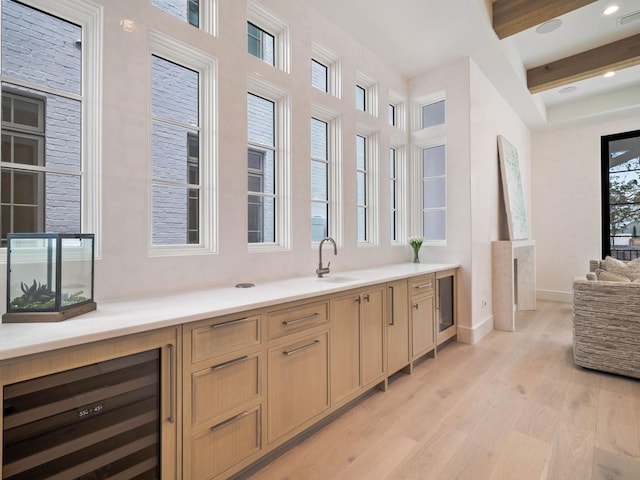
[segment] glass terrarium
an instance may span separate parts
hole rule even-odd
[[[94,234],[15,233],[7,235],[7,311],[2,318],[2,322],[29,322],[60,321],[96,309],[96,304],[93,299],[94,263]]]

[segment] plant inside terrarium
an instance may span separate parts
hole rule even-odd
[[[13,299],[10,304],[10,308],[16,310],[50,310],[55,308],[55,293],[49,288],[47,284],[42,284],[34,280],[31,285],[21,282],[20,287],[23,293],[22,295]],[[82,295],[84,291],[78,291],[72,294],[66,293],[61,294],[61,300],[62,306],[70,305],[80,303],[88,299]]]

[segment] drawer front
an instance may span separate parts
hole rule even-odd
[[[194,437],[192,442],[191,463],[192,479],[197,480],[209,480],[254,454],[260,451],[261,447],[260,436],[260,424],[261,410],[259,406],[242,413],[204,431]]]
[[[237,350],[257,345],[260,343],[260,315],[242,317],[217,323],[192,330],[192,362],[195,363],[202,360]]]
[[[195,426],[221,415],[233,408],[254,400],[258,400],[261,395],[261,378],[262,358],[260,354],[242,356],[225,361],[206,369],[196,372],[192,376],[192,425]]]
[[[422,275],[417,277],[413,277],[409,279],[409,291],[410,295],[415,295],[419,294],[432,293],[435,287],[435,274],[430,274],[426,275]]]
[[[267,322],[268,338],[271,339],[279,337],[283,335],[326,323],[328,322],[328,301],[322,301],[276,311],[269,313]]]

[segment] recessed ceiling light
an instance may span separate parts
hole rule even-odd
[[[615,72],[613,71],[608,71],[610,72],[606,72],[604,75],[605,78],[609,78],[614,76],[615,74]]]
[[[575,86],[568,86],[559,90],[558,93],[562,94],[566,94],[571,93],[577,90],[577,87]]]
[[[540,25],[536,28],[536,32],[540,34],[544,34],[549,33],[559,28],[562,24],[562,20],[555,18]]]
[[[619,7],[618,5],[612,5],[608,7],[603,11],[604,16],[605,15],[610,15],[618,11]]]

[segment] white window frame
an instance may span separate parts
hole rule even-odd
[[[429,95],[415,98],[414,103],[415,106],[413,114],[414,127],[413,131],[431,131],[430,135],[443,135],[447,125],[446,104],[446,94],[443,90]],[[422,128],[422,107],[430,105],[441,101],[445,101],[445,123],[426,128]]]
[[[328,222],[328,231],[330,235],[336,242],[338,246],[343,245],[343,212],[340,207],[343,203],[343,198],[342,165],[343,161],[342,156],[342,117],[338,113],[319,105],[312,105],[311,110],[311,117],[321,120],[327,123],[328,127],[328,141],[327,145],[328,149],[328,201],[329,205],[328,212],[329,217]],[[311,241],[314,246],[320,243]]]
[[[198,72],[200,88],[199,97],[200,179],[200,209],[199,213],[200,237],[200,244],[168,245],[156,245],[152,243],[153,220],[152,209],[152,160],[149,161],[148,223],[148,256],[171,256],[208,254],[217,252],[218,212],[218,202],[214,192],[218,191],[216,174],[217,170],[217,151],[216,134],[217,130],[216,99],[216,84],[217,60],[203,52],[151,29],[148,34],[149,47],[148,58],[148,85],[151,85],[151,56],[155,55]],[[148,150],[151,157],[152,145],[151,130],[152,122],[149,121],[149,143]],[[149,119],[153,118],[151,110],[151,88],[149,88]]]
[[[328,70],[327,73],[327,93],[337,98],[342,98],[342,63],[340,58],[328,49],[316,41],[312,41],[312,59],[326,66]]]
[[[329,89],[330,81],[329,82],[330,68],[326,64],[313,57],[311,59],[311,69],[312,77],[310,82],[312,86],[322,92],[328,93]],[[314,64],[316,64],[323,68],[325,73],[325,83],[326,87],[323,89],[313,84],[313,70]]]
[[[356,71],[356,85],[364,89],[365,91],[365,112],[376,118],[378,117],[378,84],[374,79],[361,72]],[[357,104],[354,100],[354,106]]]
[[[292,188],[291,181],[291,97],[289,92],[277,86],[253,76],[248,76],[248,93],[253,94],[274,102],[275,116],[275,201],[275,243],[247,243],[249,252],[254,253],[279,251],[291,249],[291,192]]]
[[[102,251],[101,212],[101,183],[100,174],[102,162],[102,99],[103,29],[104,7],[81,0],[58,0],[54,2],[47,0],[19,0],[24,4],[80,26],[82,31],[82,86],[80,95],[68,94],[64,95],[80,101],[82,110],[81,167],[82,171],[81,192],[81,233],[95,233],[94,257],[100,260]],[[25,81],[3,76],[0,64],[0,82],[6,82],[19,86],[59,95],[57,90]],[[0,249],[0,263],[7,263],[7,247]]]
[[[274,67],[276,62],[275,53],[276,38],[271,34],[260,27],[248,21],[247,24],[247,41],[252,38],[258,42],[259,52],[254,53],[248,49],[249,54],[259,59],[263,62]],[[272,58],[268,59],[265,55],[265,52],[268,51],[265,47],[266,36],[271,40],[271,48]],[[251,27],[258,32],[257,36],[253,35],[250,31]]]
[[[199,0],[199,27],[195,27],[213,36],[218,36],[218,0]],[[182,20],[159,8],[153,5],[152,0],[148,0],[151,6],[180,21],[192,26],[187,19],[186,21]]]
[[[389,96],[389,105],[393,105],[395,108],[396,123],[393,127],[401,131],[406,131],[406,127],[407,123],[406,119],[407,113],[407,103],[406,99],[400,95],[390,91]]]
[[[366,173],[367,177],[366,184],[366,222],[365,241],[358,240],[357,231],[357,204],[355,221],[356,229],[356,239],[358,246],[376,246],[379,242],[379,223],[378,219],[379,205],[379,190],[378,186],[379,170],[379,133],[366,125],[358,124],[356,128],[356,136],[360,136],[366,138]],[[357,163],[355,166],[357,171]]]
[[[247,21],[258,27],[274,37],[274,57],[275,67],[286,73],[291,73],[291,35],[289,25],[283,20],[271,11],[254,0],[248,0],[247,5]],[[255,58],[263,64],[268,65],[259,58],[247,53],[251,57]]]
[[[396,193],[396,239],[391,239],[391,245],[406,245],[407,230],[406,226],[407,210],[407,148],[405,144],[401,143],[396,143],[392,141],[389,148],[395,149],[396,175],[395,179]]]
[[[424,231],[424,198],[423,181],[424,177],[423,164],[423,150],[430,148],[441,146],[445,146],[445,206],[440,209],[445,211],[445,238],[437,240],[425,240],[422,245],[431,246],[446,246],[448,237],[448,148],[446,136],[445,137],[433,138],[415,144],[414,149],[414,202],[416,213],[414,216],[414,231],[418,232],[422,235]]]

